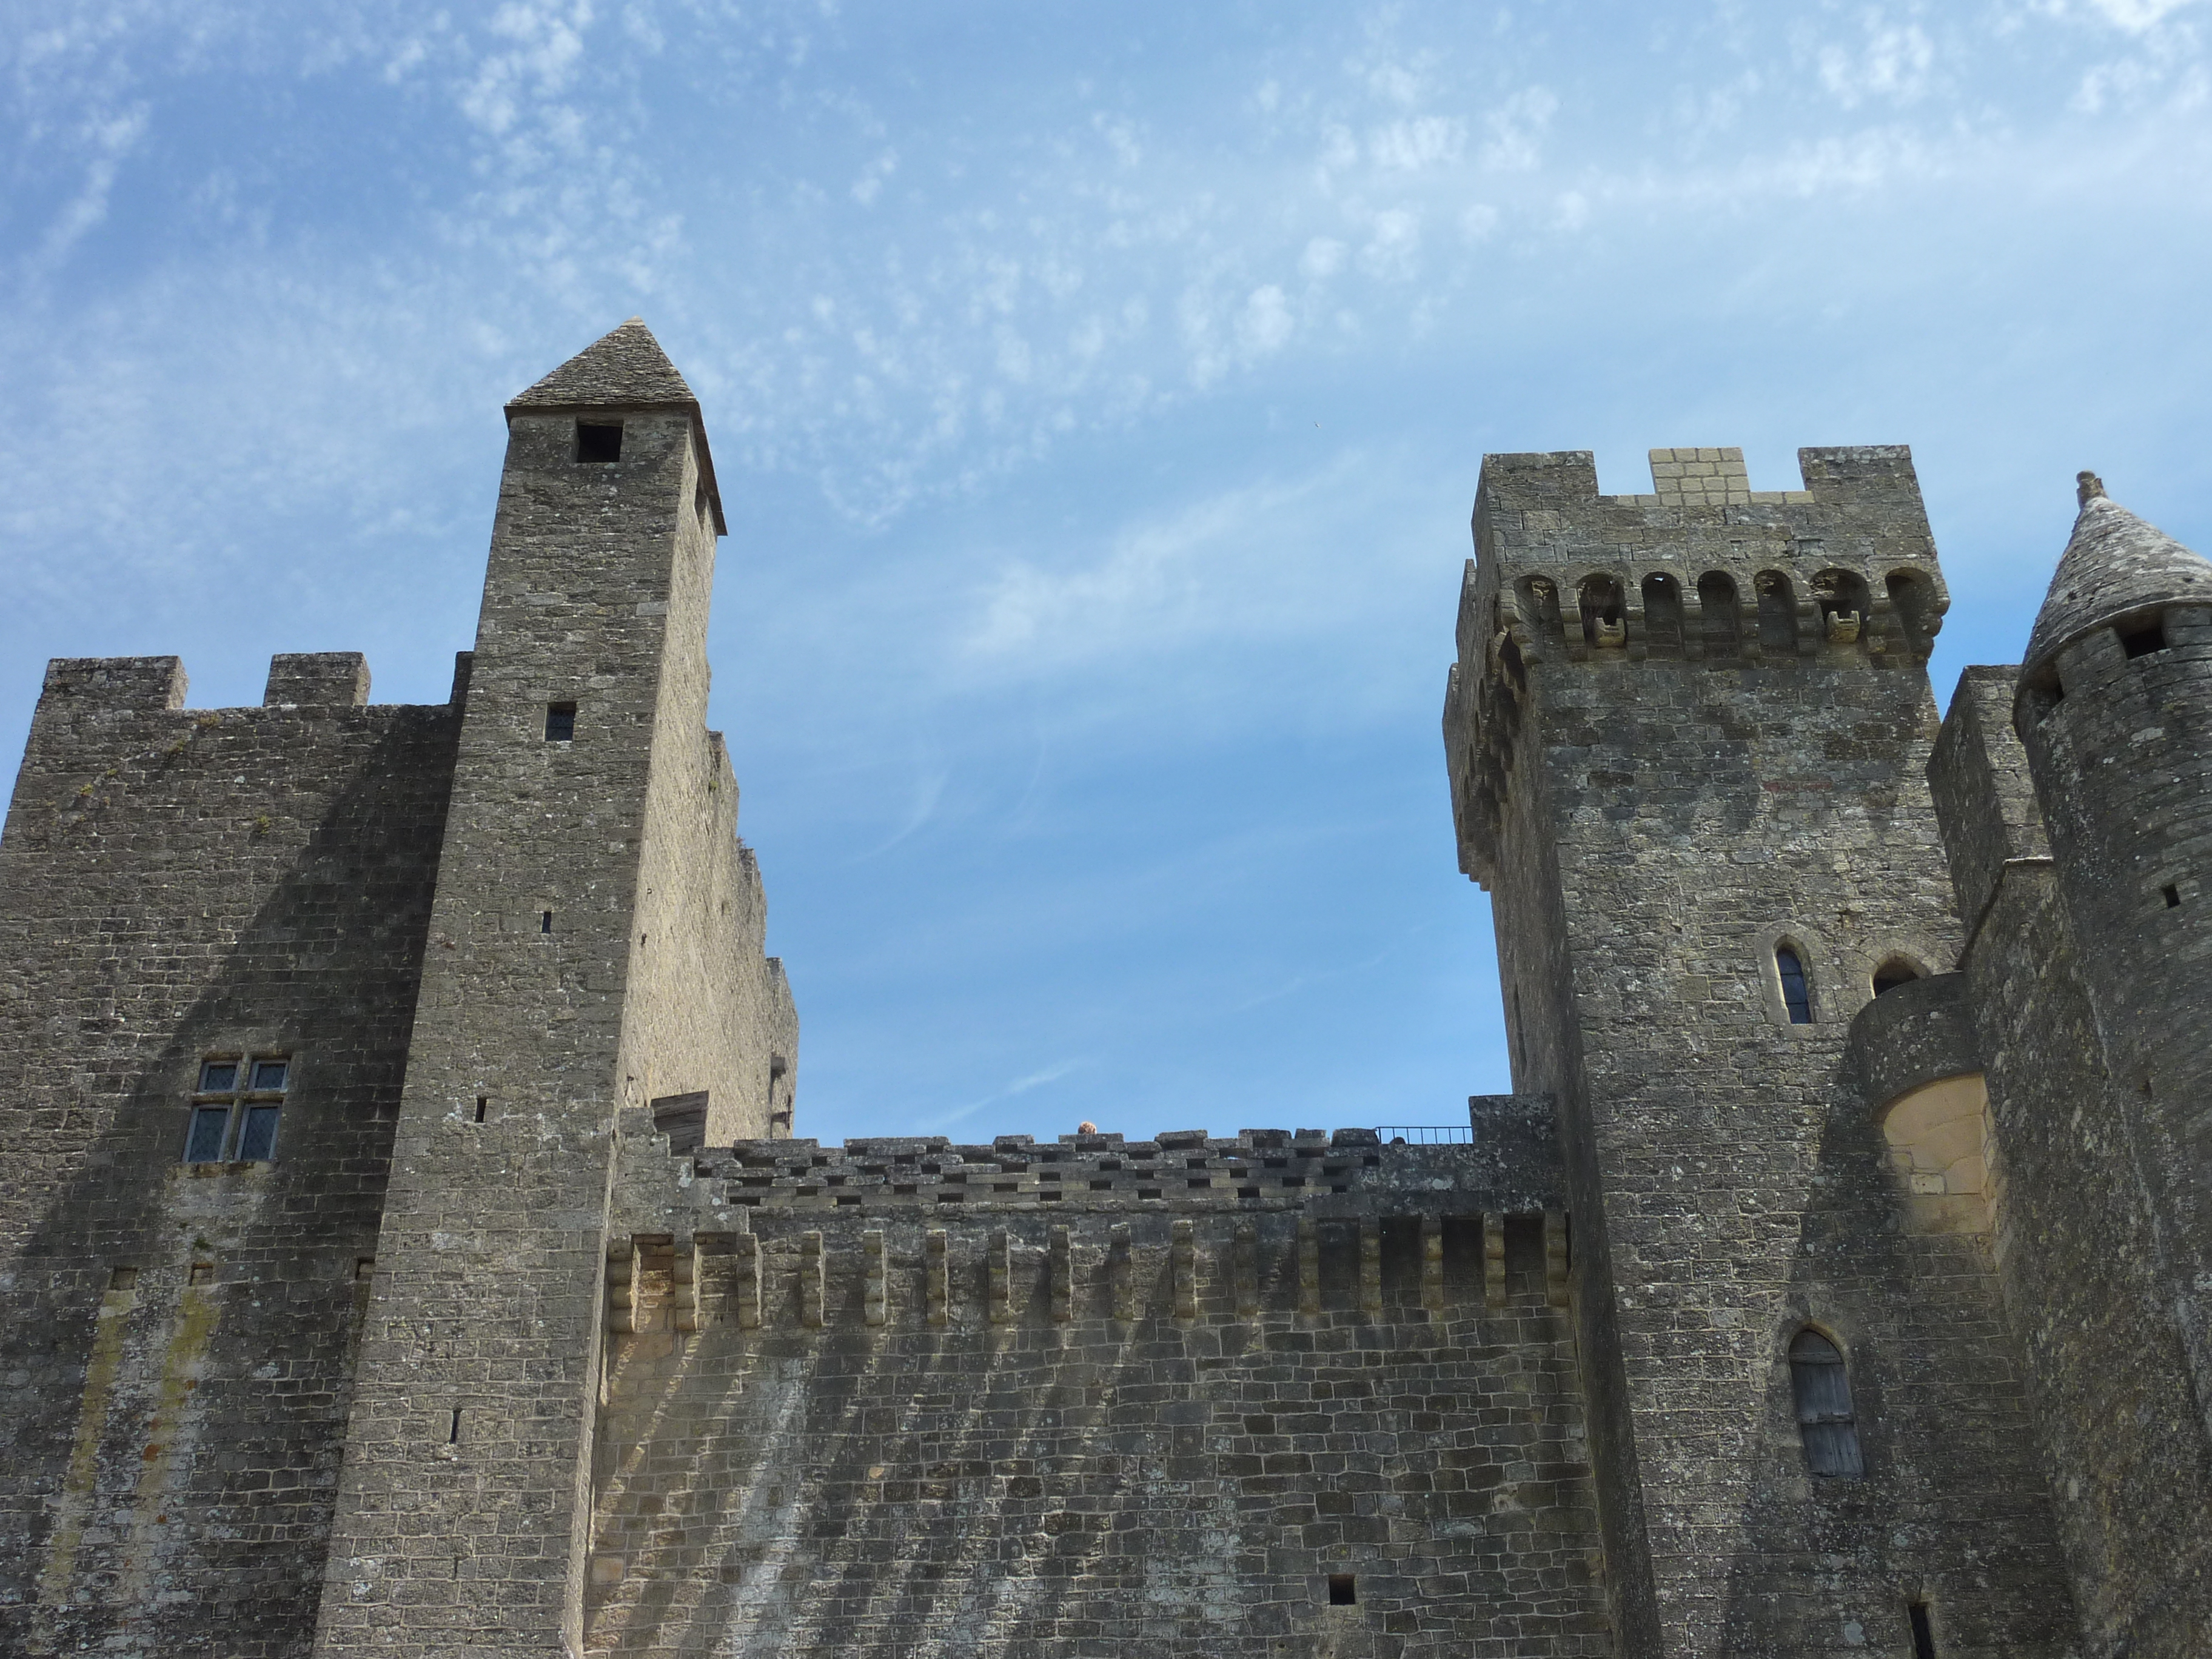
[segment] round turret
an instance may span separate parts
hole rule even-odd
[[[2116,628],[2124,635],[2154,626],[2169,604],[2212,605],[2212,564],[2111,500],[2096,474],[2084,471],[2076,477],[2080,513],[2026,648],[2021,678],[2022,687],[2047,691],[2055,683],[2057,658],[2065,647],[2099,629]]]
[[[2103,1103],[2082,1103],[2125,1136],[2143,1182],[2161,1259],[2151,1267],[2175,1316],[2212,1429],[2212,1322],[2201,1287],[2212,1284],[2212,1033],[2203,1020],[2205,965],[2212,960],[2212,564],[2110,501],[2094,475],[2081,474],[2080,514],[2029,643],[2014,713],[2048,834],[2075,967],[2092,999],[2108,1091]]]

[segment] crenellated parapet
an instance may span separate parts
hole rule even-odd
[[[1916,665],[1925,661],[1949,604],[1906,447],[1869,446],[1801,449],[1801,490],[1751,490],[1740,448],[1651,450],[1652,494],[1601,495],[1589,451],[1486,456],[1472,524],[1477,555],[1465,568],[1444,721],[1463,871],[1486,883],[1530,669],[1539,663],[1609,672],[1650,659],[1735,671],[1800,662],[1826,667]]]
[[[626,1114],[609,1236],[608,1324],[618,1334],[637,1330],[648,1276],[672,1329],[690,1328],[702,1317],[814,1327],[839,1316],[874,1326],[902,1317],[942,1323],[962,1308],[993,1323],[1028,1317],[1139,1316],[1139,1310],[1227,1317],[1379,1307],[1386,1272],[1441,1308],[1449,1282],[1486,1305],[1504,1306],[1509,1237],[1547,1300],[1565,1305],[1568,1235],[1548,1101],[1500,1096],[1474,1101],[1474,1139],[1439,1146],[1384,1140],[1375,1129],[1248,1129],[1222,1139],[1193,1129],[1133,1141],[1119,1134],[1072,1136],[1046,1146],[1020,1135],[968,1146],[935,1136],[862,1139],[826,1146],[810,1139],[749,1140],[732,1147],[674,1152],[642,1113]],[[885,1275],[902,1261],[906,1291],[892,1290]]]

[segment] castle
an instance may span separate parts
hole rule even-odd
[[[192,710],[174,658],[52,662],[0,842],[0,985],[13,1155],[1,1189],[0,1650],[223,1659],[1119,1656],[2146,1659],[2212,1654],[2212,568],[2081,481],[2081,509],[2020,668],[1969,668],[1940,727],[1923,665],[1948,600],[1905,449],[1805,449],[1802,490],[1753,492],[1735,450],[1654,451],[1652,495],[1601,496],[1588,453],[1492,455],[1483,462],[1443,726],[1462,867],[1492,893],[1516,1093],[1472,1100],[1465,1127],[853,1140],[793,1139],[798,1033],[721,739],[706,729],[706,611],[722,513],[700,406],[643,325],[633,319],[514,399],[477,637],[440,707],[375,706],[357,655],[276,656],[261,708]]]

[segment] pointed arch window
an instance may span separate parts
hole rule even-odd
[[[1809,983],[1802,958],[1794,945],[1785,943],[1776,946],[1775,963],[1790,1023],[1793,1024],[1809,1024],[1813,1023]]]
[[[1797,1334],[1789,1352],[1795,1408],[1808,1468],[1813,1474],[1844,1478],[1861,1478],[1864,1472],[1844,1358],[1833,1342],[1810,1328]]]

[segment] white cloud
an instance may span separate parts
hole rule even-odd
[[[1300,257],[1301,270],[1311,279],[1317,281],[1326,280],[1341,269],[1345,262],[1346,248],[1342,242],[1331,237],[1322,236],[1310,239]]]
[[[1382,282],[1401,283],[1410,279],[1414,273],[1420,243],[1421,222],[1418,212],[1402,208],[1382,210],[1373,217],[1369,240],[1360,251],[1359,262],[1362,270]]]
[[[1249,358],[1268,356],[1280,349],[1291,339],[1295,325],[1282,289],[1271,283],[1253,290],[1237,319],[1237,336]]]
[[[2092,9],[2114,26],[2131,33],[2142,33],[2155,27],[2167,17],[2195,3],[2197,0],[2087,0]]]
[[[1558,98],[1546,88],[1537,84],[1513,93],[1484,118],[1489,137],[1481,151],[1482,167],[1493,171],[1527,171],[1537,167],[1540,158],[1539,145],[1558,109]]]
[[[1864,36],[1856,49],[1833,43],[1822,46],[1817,58],[1823,87],[1847,110],[1875,98],[1900,103],[1913,100],[1925,93],[1935,58],[1934,44],[1917,23],[1892,23],[1876,11],[1862,19]]]
[[[1458,160],[1465,147],[1466,130],[1463,123],[1455,118],[1431,116],[1390,123],[1370,134],[1367,151],[1376,164],[1384,169],[1413,172]]]
[[[137,145],[147,130],[149,112],[143,105],[127,112],[87,124],[83,137],[92,155],[85,167],[82,185],[64,206],[42,240],[31,269],[46,273],[59,266],[79,240],[106,219],[112,191],[125,156]]]
[[[528,102],[549,100],[568,88],[584,56],[583,34],[593,18],[589,0],[576,0],[570,5],[528,3],[528,0],[507,0],[494,14],[487,27],[492,34],[514,44],[507,48],[487,53],[477,64],[474,76],[459,95],[460,107],[471,120],[493,136],[505,136],[518,124]]]

